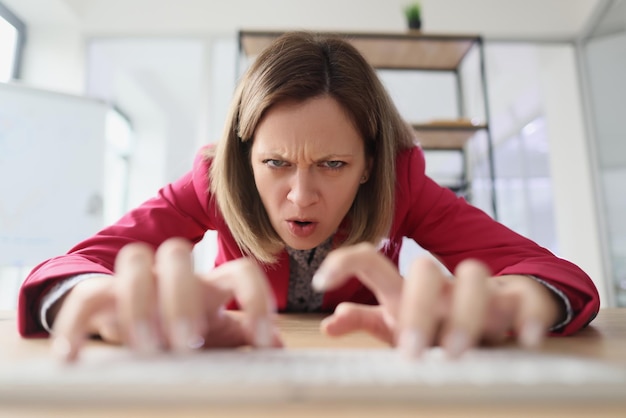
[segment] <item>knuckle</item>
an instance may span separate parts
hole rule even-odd
[[[350,265],[354,265],[358,262],[359,264],[364,263],[370,266],[375,265],[380,255],[376,247],[372,244],[368,242],[361,242],[363,243],[356,244],[353,249],[352,256],[350,259],[345,261]]]
[[[234,261],[234,266],[241,274],[239,277],[247,278],[257,280],[263,277],[263,273],[259,265],[254,261],[247,257],[245,257]]]
[[[152,255],[152,250],[147,244],[139,242],[135,242],[126,245],[119,251],[116,260],[116,265],[118,266],[128,264],[142,263],[146,261],[151,259]]]
[[[478,260],[474,259],[467,259],[458,264],[455,270],[455,275],[460,278],[485,279],[491,275],[490,271],[486,264]]]
[[[77,284],[68,294],[67,298],[82,303],[87,303],[92,302],[110,293],[107,291],[113,288],[113,281],[108,278],[91,278]]]
[[[363,254],[367,255],[372,253],[376,253],[378,252],[376,248],[372,243],[368,242],[363,242],[356,244],[354,247],[357,253],[359,254]]]
[[[436,267],[435,261],[428,257],[420,257],[415,259],[412,263],[413,266],[417,268],[427,269],[431,269]]]
[[[429,257],[419,257],[412,261],[410,268],[412,275],[418,275],[422,272],[438,273],[439,267],[434,260]]]
[[[353,308],[352,304],[348,302],[342,302],[336,306],[334,313],[337,316],[345,316],[350,314]]]
[[[101,309],[106,306],[113,306],[116,300],[116,296],[113,290],[113,280],[105,279],[101,280],[95,279],[90,279],[78,284],[71,290],[62,306],[62,310],[71,307],[71,309],[77,317],[82,317],[83,313],[94,310],[93,307],[100,307],[95,310]]]
[[[174,237],[166,240],[158,247],[157,252],[157,257],[161,257],[184,256],[188,256],[192,249],[192,244],[188,241],[182,238]]]

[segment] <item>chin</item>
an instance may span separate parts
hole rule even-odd
[[[302,239],[295,238],[290,235],[287,237],[282,237],[285,244],[290,247],[297,250],[309,250],[314,248],[318,246],[324,242],[324,240],[316,239],[312,238]]]
[[[287,246],[288,246],[296,250],[310,250],[316,247],[321,244],[321,242],[316,244],[305,243],[299,242],[289,242],[285,241]]]

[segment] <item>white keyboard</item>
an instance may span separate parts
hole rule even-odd
[[[201,401],[292,399],[343,399],[374,398],[429,399],[444,398],[448,401],[456,398],[513,396],[518,397],[591,396],[626,396],[626,369],[587,359],[551,355],[515,349],[478,349],[468,352],[459,359],[450,360],[440,348],[433,348],[417,361],[407,361],[392,349],[304,349],[228,351],[208,351],[185,356],[160,355],[150,358],[139,358],[126,350],[108,347],[96,347],[85,351],[79,363],[74,365],[63,365],[49,358],[15,364],[0,373],[0,401],[23,394],[30,398],[83,401],[103,398],[115,401],[186,399]]]

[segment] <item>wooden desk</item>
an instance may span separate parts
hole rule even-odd
[[[183,417],[209,416],[226,417],[315,417],[324,416],[361,417],[407,417],[411,416],[456,417],[478,416],[483,417],[524,417],[547,416],[580,417],[626,417],[626,387],[624,387],[624,397],[607,403],[600,400],[568,403],[547,401],[530,405],[516,401],[491,405],[478,402],[444,404],[440,403],[392,402],[340,402],[322,403],[307,401],[233,405],[147,405],[127,407],[99,405],[95,407],[59,405],[36,406],[20,404],[0,407],[0,417],[109,417],[113,416],[160,417],[170,416]],[[626,365],[626,308],[602,310],[590,326],[573,337],[549,339],[541,350],[548,352],[570,354],[611,361],[622,366]],[[287,347],[382,347],[381,343],[364,334],[356,334],[340,339],[332,339],[319,334],[317,327],[320,317],[303,315],[282,316],[279,322]],[[13,359],[46,354],[49,350],[49,341],[45,339],[28,340],[20,338],[16,331],[15,314],[11,312],[0,312],[0,367]]]

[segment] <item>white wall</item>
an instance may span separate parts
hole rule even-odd
[[[594,120],[594,143],[599,186],[597,192],[599,209],[604,217],[603,223],[606,242],[606,256],[610,271],[607,274],[607,278],[612,277],[614,286],[616,302],[621,306],[626,306],[626,216],[626,198],[624,194],[626,179],[626,125],[624,121],[624,97],[626,97],[626,78],[623,73],[626,66],[626,35],[623,30],[619,33],[591,39],[585,49],[585,61],[589,77],[591,108]]]
[[[229,34],[238,28],[275,29],[288,29],[303,28],[325,30],[387,31],[405,29],[405,24],[402,10],[411,1],[407,0],[233,0],[227,1],[201,0],[64,0],[81,20],[83,26],[89,35],[137,35],[148,36],[157,34],[162,36],[181,35]],[[483,33],[498,37],[569,37],[580,28],[598,0],[422,0],[424,30]],[[38,0],[8,0],[8,4],[15,4],[15,8],[22,7],[18,3],[36,3]]]
[[[590,40],[586,49],[587,53],[586,59],[592,88],[593,112],[597,134],[597,148],[599,152],[598,158],[601,165],[606,168],[626,167],[626,125],[624,121],[624,98],[626,98],[626,78],[624,74],[626,70],[626,33],[624,32]]]
[[[609,296],[602,259],[600,239],[598,229],[598,215],[596,211],[593,177],[584,123],[584,119],[574,47],[570,46],[543,47],[540,53],[541,74],[543,83],[543,105],[547,121],[550,145],[550,154],[556,213],[556,228],[563,257],[575,262],[591,276],[599,290],[602,305],[606,306]]]
[[[29,27],[26,47],[24,53],[24,60],[22,68],[22,81],[27,84],[33,86],[71,94],[83,94],[85,87],[85,46],[84,37],[77,28],[71,26],[49,25]]]

